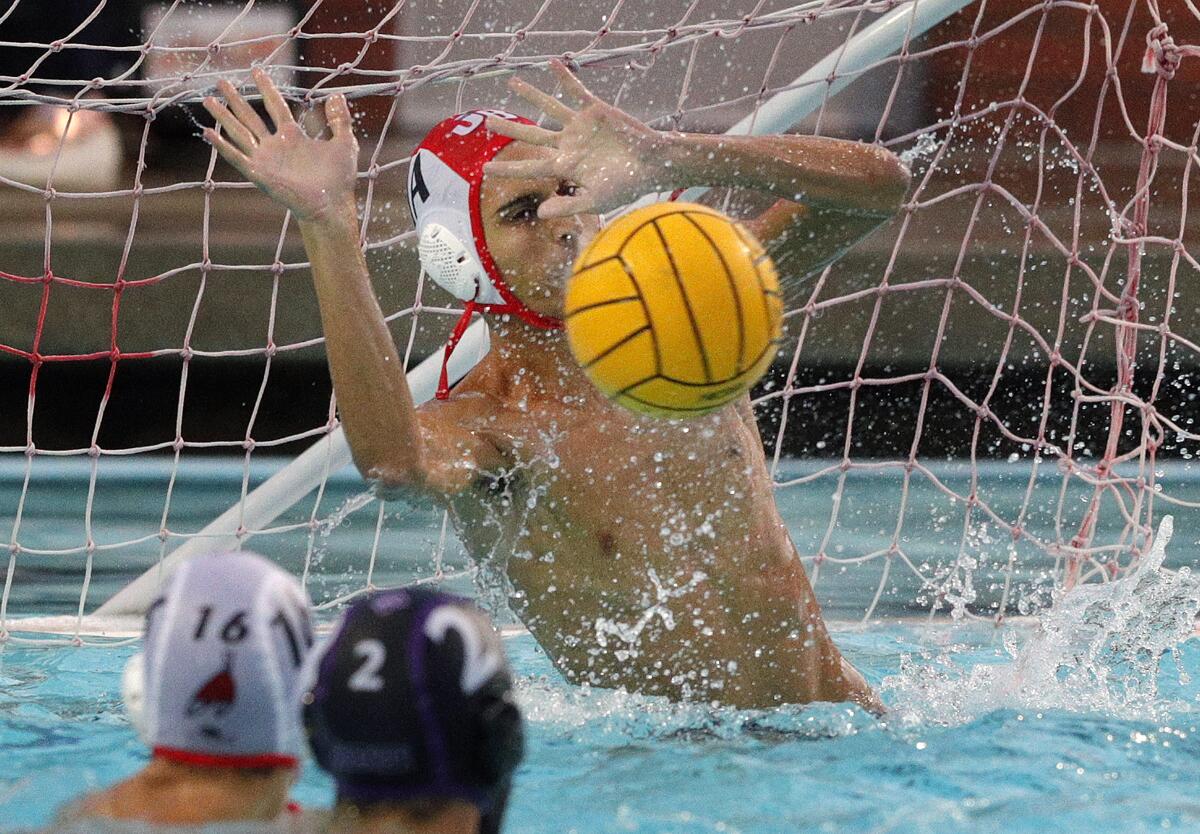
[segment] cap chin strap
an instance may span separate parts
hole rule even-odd
[[[445,346],[442,364],[435,396],[439,400],[446,400],[449,396],[448,363],[453,352],[470,322],[473,315],[479,306],[474,299],[466,300],[465,309],[456,323]]]
[[[435,398],[445,401],[449,396],[448,362],[475,312],[482,311],[516,315],[530,325],[549,330],[562,328],[562,322],[556,318],[537,313],[519,300],[494,277],[490,282],[483,266],[475,255],[450,229],[436,222],[429,222],[422,231],[418,243],[418,253],[422,267],[430,279],[466,305],[462,315],[456,323],[446,344]],[[481,291],[485,286],[505,300],[498,302],[480,300]]]

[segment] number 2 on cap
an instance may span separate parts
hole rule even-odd
[[[435,610],[426,621],[424,629],[427,636],[438,643],[444,642],[447,632],[451,630],[458,634],[463,646],[463,665],[460,677],[460,686],[467,695],[475,694],[502,666],[502,659],[481,637],[476,627],[464,612],[454,606],[445,606]]]
[[[347,685],[350,690],[358,692],[378,692],[384,688],[384,682],[379,673],[386,659],[386,649],[382,642],[376,639],[365,639],[356,643],[353,648],[353,653],[357,656],[363,658],[363,662],[349,679]]]

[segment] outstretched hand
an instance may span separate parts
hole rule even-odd
[[[492,132],[551,149],[553,153],[544,158],[518,161],[493,161],[484,166],[484,174],[512,178],[556,178],[569,180],[579,188],[574,195],[554,196],[541,203],[538,213],[542,219],[585,213],[602,213],[625,205],[643,194],[658,190],[661,152],[664,136],[618,108],[599,99],[586,88],[562,62],[552,61],[550,67],[557,77],[567,98],[576,102],[577,109],[518,78],[508,82],[511,90],[563,126],[559,132],[494,117],[488,119],[487,126]]]
[[[226,103],[209,96],[202,104],[222,129],[206,128],[202,134],[233,167],[300,218],[306,220],[320,219],[354,197],[358,147],[353,134],[351,116],[345,97],[337,94],[326,100],[324,112],[332,136],[327,139],[309,137],[295,121],[286,102],[263,69],[254,69],[253,76],[274,127],[273,131],[228,81],[220,80],[218,87]]]

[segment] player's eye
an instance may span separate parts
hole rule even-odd
[[[537,219],[537,212],[542,199],[541,195],[529,194],[511,203],[502,210],[502,216],[506,221],[519,223],[532,221]]]
[[[571,197],[576,196],[579,190],[579,186],[573,182],[565,181],[561,181],[556,191],[556,195],[559,196]]]

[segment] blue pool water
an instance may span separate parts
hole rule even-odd
[[[238,460],[186,460],[176,474],[170,458],[100,458],[92,487],[91,461],[85,458],[35,458],[27,488],[24,456],[0,456],[0,544],[12,541],[17,506],[24,508],[15,538],[25,549],[17,555],[9,596],[9,615],[67,614],[78,609],[87,560],[84,548],[90,535],[95,546],[85,608],[89,611],[228,508],[246,486],[250,491],[287,462],[257,457],[246,471]],[[974,513],[966,548],[962,548],[964,508],[918,472],[911,477],[907,502],[901,503],[904,469],[851,470],[837,503],[837,524],[829,531],[839,471],[804,480],[829,467],[830,461],[784,461],[775,478],[786,485],[776,492],[776,502],[801,555],[812,555],[829,534],[826,551],[833,558],[849,559],[886,550],[898,528],[897,546],[934,583],[949,584],[962,575],[961,556],[970,557],[975,610],[986,614],[1002,593],[1001,573],[1014,566],[1010,602],[1045,605],[1053,561],[1024,539],[1015,543],[980,512]],[[441,512],[390,501],[376,546],[376,504],[342,516],[363,492],[363,482],[352,467],[333,474],[321,492],[305,496],[271,525],[292,530],[250,538],[248,544],[297,574],[305,574],[312,599],[318,604],[365,585],[371,549],[378,551],[373,578],[377,585],[401,583],[432,575],[442,529]],[[976,492],[1000,516],[1012,522],[1026,506],[1021,525],[1033,537],[1043,540],[1068,539],[1077,530],[1091,493],[1076,478],[1064,493],[1060,472],[1043,462],[1030,490],[1030,461],[981,463]],[[922,593],[922,581],[898,560],[876,558],[862,564],[826,562],[815,576],[814,585],[829,618],[850,621],[863,618],[885,578],[873,612],[883,620],[928,612],[931,595]],[[1200,468],[1180,462],[1158,464],[1158,479],[1172,497],[1197,507],[1158,502],[1157,514],[1173,512],[1179,532],[1171,563],[1200,562]],[[945,487],[963,496],[971,491],[971,469],[966,463],[949,462],[934,466],[933,472]],[[1119,539],[1123,516],[1108,502],[1099,516],[1096,544],[1111,544]],[[450,573],[466,567],[466,559],[450,534],[441,565]],[[469,592],[472,583],[460,579],[452,587]],[[160,541],[164,514],[170,538]]]
[[[1155,715],[1142,718],[1009,705],[984,710],[960,724],[874,720],[857,710],[831,704],[770,713],[723,712],[602,691],[582,691],[562,683],[527,635],[507,641],[521,679],[521,695],[532,737],[511,810],[509,832],[872,832],[1127,832],[1200,829],[1200,740],[1193,688],[1180,685],[1172,663],[1161,674],[1165,686]],[[120,669],[131,649],[7,649],[0,665],[0,745],[5,760],[0,780],[0,831],[45,823],[60,802],[130,774],[145,762],[145,754],[123,718],[117,693]],[[898,656],[952,635],[947,629],[898,627],[839,633],[849,654],[875,683],[898,670]],[[959,631],[954,660],[962,665],[997,664],[1004,656],[989,628]],[[309,764],[294,795],[318,807],[329,802],[330,784]],[[1184,666],[1200,672],[1200,650],[1189,646],[1182,654]]]
[[[508,639],[532,740],[511,809],[509,832],[848,832],[1116,832],[1200,830],[1199,646],[1185,641],[1160,664],[1136,651],[1160,633],[1179,598],[1139,586],[1135,615],[1125,607],[1120,626],[1084,647],[1049,645],[1028,622],[1005,626],[923,619],[918,586],[898,572],[869,624],[834,626],[835,637],[895,710],[883,723],[846,706],[822,705],[760,713],[723,710],[566,685],[527,634]],[[146,760],[124,716],[118,694],[121,668],[136,646],[44,648],[12,644],[0,647],[0,833],[46,824],[61,802],[129,775]],[[307,534],[261,538],[256,546],[297,570],[312,551],[311,590],[319,601],[363,583],[362,555],[374,539],[374,513],[367,510],[321,533],[310,549]],[[165,467],[106,467],[96,485],[93,535],[98,543],[133,540],[159,527]],[[72,463],[52,462],[32,480],[19,541],[33,548],[70,547],[79,542],[86,481]],[[843,499],[844,522],[833,542],[848,553],[877,547],[894,526],[898,476],[854,475]],[[62,613],[78,603],[82,558],[20,554],[9,606],[17,613]],[[389,511],[375,578],[383,582],[428,575],[441,521],[437,513],[404,507]],[[243,473],[237,465],[204,463],[186,469],[177,487],[169,523],[172,530],[193,531],[219,511]],[[956,556],[960,530],[945,519],[945,501],[916,484],[903,545],[933,570]],[[827,570],[818,586],[829,616],[844,623],[860,616],[877,588],[878,567]],[[829,480],[780,492],[780,507],[802,551],[823,534],[829,512]],[[158,541],[96,553],[89,607],[155,560]],[[987,471],[981,490],[1001,509],[1017,506],[1028,474],[998,467]],[[1200,521],[1191,512],[1176,512],[1176,535],[1165,564],[1177,568],[1194,560]],[[984,540],[976,577],[981,607],[995,590],[994,573],[1009,552]],[[295,793],[300,801],[321,807],[330,801],[330,784],[309,764]],[[331,480],[319,515],[331,513],[359,491],[359,481],[346,474]],[[1181,498],[1200,498],[1200,482],[1186,468],[1166,468],[1164,479]],[[1035,496],[1029,529],[1044,530],[1053,522],[1049,503]],[[0,470],[0,511],[11,507],[21,481]],[[1023,565],[1018,585],[1040,594],[1043,564]],[[963,483],[967,472],[950,464],[942,474],[949,483]],[[12,519],[0,512],[0,537],[8,541]],[[251,483],[270,475],[269,463],[253,469]],[[461,555],[451,546],[445,566],[461,566]],[[311,502],[284,519],[309,517]],[[1057,482],[1048,478],[1044,494],[1057,498]],[[1072,620],[1092,628],[1096,617]],[[808,470],[790,463],[792,476]],[[1076,668],[1090,672],[1081,685]]]

